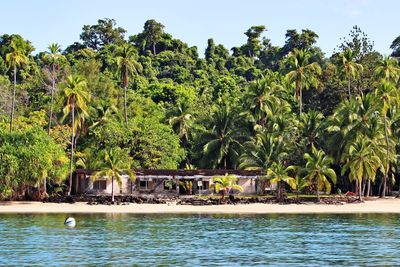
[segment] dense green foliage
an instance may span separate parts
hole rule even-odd
[[[13,192],[20,190],[21,195],[25,189],[23,186],[28,186],[38,187],[46,183],[46,177],[49,182],[57,184],[63,182],[68,172],[67,164],[68,160],[62,147],[51,138],[40,128],[33,128],[20,132],[10,133],[0,130],[0,197],[5,198],[10,197]]]
[[[85,25],[80,36],[82,42],[76,42],[63,50],[56,44],[51,44],[48,51],[33,55],[34,47],[19,35],[3,34],[0,38],[0,125],[3,135],[6,130],[18,132],[12,151],[24,150],[16,145],[23,134],[29,134],[34,124],[50,135],[45,141],[59,143],[64,150],[64,157],[69,155],[71,173],[75,167],[95,168],[102,151],[119,147],[132,168],[229,168],[259,169],[273,180],[285,182],[294,190],[322,191],[353,190],[362,195],[384,195],[398,185],[397,172],[399,168],[399,86],[400,69],[396,58],[399,54],[399,37],[392,42],[393,56],[386,58],[373,49],[373,42],[356,26],[337,48],[337,52],[327,57],[316,44],[319,35],[308,29],[287,31],[285,44],[281,47],[272,45],[266,37],[267,31],[264,25],[251,26],[244,34],[248,38],[243,45],[229,49],[209,38],[204,59],[196,49],[165,32],[165,26],[154,20],[147,20],[142,32],[132,36],[125,36],[126,31],[111,19],[100,19],[96,25]],[[2,171],[2,195],[8,195],[21,178],[12,172],[24,170],[11,160]],[[48,171],[33,170],[29,184],[36,184],[45,176],[52,177]],[[44,145],[41,156],[48,154],[51,149]],[[8,144],[2,140],[0,144],[2,148]]]

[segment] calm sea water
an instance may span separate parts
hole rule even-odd
[[[148,215],[76,214],[77,227],[69,230],[62,225],[66,215],[58,214],[24,215],[14,215],[0,214],[0,265],[35,265],[52,266],[56,265],[127,266],[137,265],[142,266],[257,266],[271,265],[276,266],[296,265],[301,266],[389,266],[400,265],[400,216],[388,214],[384,215],[373,214],[369,215],[263,215],[259,216],[239,215]]]

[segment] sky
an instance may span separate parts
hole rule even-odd
[[[165,31],[187,43],[191,46],[198,46],[199,55],[203,56],[208,38],[214,38],[215,43],[222,44],[229,49],[235,46],[240,46],[246,42],[245,31],[253,25],[265,25],[268,31],[263,34],[266,38],[270,39],[273,45],[284,45],[286,29],[309,29],[315,31],[319,36],[317,44],[329,57],[337,45],[341,43],[340,38],[347,36],[354,25],[358,25],[369,37],[375,44],[375,50],[385,55],[391,54],[390,45],[395,38],[400,35],[400,21],[397,14],[400,9],[400,1],[392,0],[284,0],[280,1],[258,0],[248,0],[244,1],[234,0],[153,0],[149,1],[121,0],[14,0],[1,2],[0,29],[0,34],[9,34],[16,33],[31,41],[35,48],[35,53],[47,50],[48,44],[55,42],[61,44],[63,49],[78,40],[84,24],[93,25],[101,18],[112,18],[116,20],[118,25],[127,30],[127,36],[141,32],[145,21],[149,19],[154,19],[165,26]]]

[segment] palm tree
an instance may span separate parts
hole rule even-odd
[[[114,180],[115,178],[120,188],[122,187],[122,175],[127,174],[130,178],[133,183],[136,178],[134,172],[129,169],[129,164],[125,164],[121,159],[120,154],[119,156],[120,149],[109,148],[111,149],[106,150],[103,156],[102,164],[100,166],[100,170],[94,173],[92,177],[93,182],[100,177],[104,177],[107,179],[111,179],[111,187],[112,185],[111,194],[111,201],[113,202],[115,201],[114,196]]]
[[[344,74],[346,76],[348,83],[348,90],[349,98],[351,98],[351,79],[354,78],[358,77],[363,70],[363,66],[362,65],[355,62],[355,60],[353,52],[351,49],[347,48],[347,49],[339,54],[339,61],[338,59],[339,68],[340,72]]]
[[[46,53],[46,58],[49,62],[51,66],[52,79],[51,98],[50,109],[48,127],[48,135],[50,135],[52,118],[53,116],[54,94],[55,92],[56,72],[56,67],[60,64],[60,60],[63,56],[60,54],[61,50],[61,46],[57,43],[53,43],[48,46],[49,51],[47,55]]]
[[[375,75],[376,75],[378,79],[382,79],[388,82],[390,82],[397,83],[400,77],[400,68],[398,62],[399,61],[395,58],[387,57],[379,61],[378,65],[375,70]]]
[[[121,79],[124,92],[124,116],[126,124],[128,124],[127,107],[127,89],[129,82],[129,78],[136,75],[142,71],[142,67],[140,63],[136,61],[136,51],[134,47],[128,44],[125,44],[117,49],[117,56],[116,60],[117,70]]]
[[[90,95],[87,90],[87,86],[86,81],[78,76],[69,75],[66,80],[62,87],[63,89],[62,94],[66,101],[66,105],[63,111],[64,111],[65,116],[71,115],[71,128],[72,132],[71,137],[71,144],[70,167],[69,184],[68,195],[72,194],[71,193],[72,179],[73,165],[74,152],[75,140],[75,133],[79,125],[79,121],[75,120],[76,111],[81,114],[88,116],[87,113],[88,109],[86,103],[90,100]]]
[[[398,90],[394,84],[387,82],[383,80],[378,86],[375,93],[381,100],[380,105],[380,112],[384,122],[384,127],[386,147],[386,154],[384,168],[384,175],[383,188],[382,192],[381,197],[385,197],[386,191],[386,187],[390,165],[390,159],[391,161],[390,152],[391,148],[390,147],[390,140],[391,131],[390,122],[388,118],[388,114],[390,110],[394,107],[400,107],[400,95]]]
[[[168,121],[169,123],[181,140],[184,146],[189,142],[190,136],[190,131],[193,125],[193,117],[190,111],[190,107],[189,103],[185,101],[182,101],[178,103],[176,107],[171,110],[168,115],[169,115],[169,119]]]
[[[189,150],[189,141],[191,137],[191,132],[193,127],[194,119],[191,112],[189,103],[185,101],[180,101],[177,106],[172,108],[167,114],[167,117],[169,117],[168,122],[180,139],[181,144],[184,149]],[[190,165],[191,160],[189,154],[186,157],[186,165]]]
[[[371,149],[374,155],[380,159],[381,163],[380,169],[383,174],[385,169],[384,166],[384,159],[387,154],[387,148],[384,127],[384,123],[380,117],[379,112],[375,112],[375,116],[370,119],[368,127],[365,133],[365,139],[369,140],[371,145]],[[394,159],[395,157],[395,152],[396,142],[393,137],[389,139],[390,154],[389,158]],[[365,196],[369,196],[371,191],[371,181],[374,182],[374,177],[367,177],[366,185],[366,189]]]
[[[240,126],[241,117],[236,114],[228,105],[222,104],[211,116],[211,120],[209,123],[210,127],[205,130],[201,137],[204,143],[203,148],[203,158],[212,163],[212,169],[222,165],[225,170],[228,166],[229,158],[234,166],[234,158],[239,157],[241,146],[241,139],[243,139],[244,131]]]
[[[296,183],[295,178],[289,175],[289,172],[294,170],[296,168],[293,166],[286,167],[281,163],[274,162],[271,166],[271,167],[267,169],[266,177],[270,182],[272,184],[276,183],[277,185],[277,200],[280,201],[281,199],[281,184],[284,183],[288,184],[292,189],[295,189]]]
[[[299,201],[299,195],[301,190],[311,185],[310,181],[305,178],[298,175],[296,175],[295,180],[295,184],[294,188],[296,191],[296,199],[298,203]]]
[[[217,176],[213,177],[212,181],[213,183],[210,188],[214,188],[216,193],[221,193],[222,197],[222,199],[224,199],[226,194],[227,194],[232,190],[230,189],[235,189],[241,192],[243,192],[243,188],[239,185],[237,183],[237,177],[233,175],[228,175],[227,173],[223,176]]]
[[[289,65],[292,70],[287,75],[288,80],[293,83],[295,83],[295,93],[296,97],[299,102],[299,113],[301,117],[302,111],[302,89],[308,89],[312,86],[317,88],[319,84],[317,77],[321,74],[321,68],[317,62],[309,63],[309,60],[311,56],[311,52],[304,50],[300,50],[295,48],[294,51],[290,52],[288,58]]]
[[[306,161],[306,167],[301,171],[305,173],[305,178],[309,180],[314,186],[316,191],[318,203],[320,199],[319,191],[325,189],[325,191],[330,192],[331,190],[331,186],[330,182],[327,178],[328,176],[335,185],[336,181],[336,174],[334,170],[328,166],[334,161],[328,156],[326,156],[324,150],[318,150],[312,145],[312,154],[306,153],[304,154],[304,158]]]
[[[347,100],[340,104],[335,110],[334,114],[327,119],[324,123],[326,130],[324,138],[327,142],[327,147],[330,149],[329,154],[334,155],[335,160],[338,164],[341,160],[341,155],[349,145],[354,142],[360,134],[367,135],[371,134],[370,132],[372,124],[377,122],[378,116],[376,112],[376,97],[373,93],[360,96]],[[373,139],[373,136],[369,137]]]
[[[13,38],[10,43],[9,48],[5,56],[5,61],[8,66],[13,68],[13,89],[12,104],[10,118],[10,132],[12,132],[13,123],[15,106],[16,88],[17,67],[19,67],[28,62],[28,58],[25,54],[25,44],[23,39],[21,38]]]
[[[275,134],[270,133],[266,132],[257,133],[256,138],[250,141],[244,143],[244,152],[240,158],[240,168],[245,169],[265,171],[270,168],[274,162],[280,162],[288,156],[289,147],[282,137]]]
[[[311,146],[312,145],[317,145],[318,141],[318,137],[319,138],[322,131],[322,121],[324,118],[323,114],[317,111],[311,110],[309,112],[305,113],[304,112],[300,118],[302,131],[303,136],[307,138],[307,145]]]
[[[100,125],[102,125],[108,121],[110,121],[113,117],[117,115],[118,111],[116,107],[112,104],[107,102],[101,102],[100,104],[95,107],[95,112],[97,115],[96,119],[92,121],[90,128],[94,128]]]
[[[376,173],[378,169],[382,164],[380,158],[375,154],[373,145],[371,141],[364,137],[360,136],[357,141],[350,146],[347,152],[343,154],[343,160],[345,163],[340,174],[344,175],[349,169],[349,176],[350,180],[358,180],[358,190],[359,200],[362,201],[362,184],[366,177],[370,178],[373,182],[375,179]]]
[[[267,77],[260,80],[256,80],[256,81],[250,84],[244,97],[245,104],[250,112],[252,116],[259,125],[263,128],[265,127],[267,117],[272,117],[276,114],[277,108],[280,110],[290,110],[290,105],[285,101],[283,97],[284,91],[283,87],[275,82],[273,78]]]

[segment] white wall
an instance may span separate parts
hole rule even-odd
[[[130,179],[128,175],[122,175],[122,182],[121,189],[118,184],[118,183],[115,178],[114,181],[114,194],[116,195],[120,194],[122,189],[122,194],[130,194],[131,192],[131,184]],[[88,191],[91,192],[101,194],[111,194],[112,188],[112,182],[110,177],[107,181],[106,189],[104,190],[94,190],[93,187],[93,183],[94,183],[92,179],[89,179]],[[105,180],[103,179],[97,179],[100,180]]]

